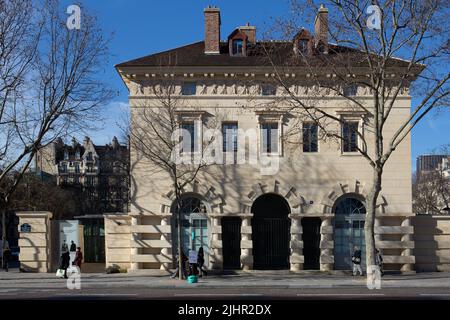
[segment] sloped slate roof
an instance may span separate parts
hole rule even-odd
[[[217,66],[232,67],[247,66],[251,67],[264,66],[271,66],[270,57],[275,65],[285,65],[286,61],[290,61],[293,55],[292,42],[285,41],[269,42],[258,42],[255,44],[248,44],[247,51],[247,56],[243,57],[230,56],[227,42],[220,42],[220,54],[215,54],[208,55],[204,53],[204,41],[198,42],[161,52],[153,54],[118,64],[115,68],[130,67],[160,67],[175,66],[179,67],[198,66]],[[341,64],[348,66],[359,67],[367,66],[367,59],[365,53],[351,48],[329,44],[329,54],[325,55],[318,53],[308,56],[308,65],[321,66],[325,67],[331,63],[335,66]],[[399,59],[392,59],[388,66],[406,66],[409,62]],[[333,59],[340,59],[338,64],[333,63]],[[300,58],[298,65],[304,64]],[[268,55],[266,50],[271,51]]]

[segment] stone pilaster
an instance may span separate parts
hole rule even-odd
[[[334,243],[333,240],[333,234],[332,217],[322,217],[321,230],[320,228],[321,235],[320,248],[321,252],[320,259],[320,271],[328,271],[333,270],[334,261],[333,248]]]
[[[171,235],[169,232],[165,232],[164,228],[160,228],[163,230],[161,233],[160,240],[171,242]],[[171,258],[171,248],[165,247],[166,248],[161,248],[161,255],[164,257]],[[170,216],[165,216],[161,218],[161,226],[169,226],[171,225]],[[172,267],[172,263],[164,262],[162,262],[160,268],[161,270],[165,270],[167,271]]]
[[[210,251],[211,249],[210,258],[210,265],[211,269],[219,269],[219,270],[223,269],[222,235],[221,226],[221,218],[218,216],[213,216],[211,219],[212,226],[211,237],[211,242]]]
[[[140,263],[131,261],[130,266],[130,270],[133,271],[140,269]],[[134,241],[140,240],[140,235],[139,233],[131,232],[131,239],[132,243]],[[131,220],[131,227],[139,225],[139,219],[136,217],[132,217]],[[132,247],[131,250],[131,255],[132,257],[139,254],[139,249],[137,248]]]
[[[241,231],[241,264],[242,270],[253,270],[253,254],[252,231],[251,220],[252,216],[247,215],[245,216],[241,216],[242,220]]]
[[[304,261],[303,250],[302,232],[301,217],[298,215],[290,214],[291,221],[291,225],[290,232],[291,235],[290,246],[291,253],[290,258],[290,267],[291,271],[296,271],[303,270]]]
[[[411,263],[406,263],[402,265],[401,270],[403,272],[409,272],[413,271],[413,264]],[[410,217],[406,217],[402,222],[401,226],[404,227],[410,227],[411,225],[411,219]],[[406,249],[402,249],[401,257],[402,256],[412,256],[412,249],[408,248],[404,248]],[[407,242],[412,241],[411,236],[411,234],[407,233],[408,234],[403,234],[401,240],[403,242]]]

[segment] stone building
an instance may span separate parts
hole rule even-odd
[[[283,89],[270,84],[273,67],[264,62],[257,48],[262,43],[257,41],[256,28],[248,25],[237,28],[223,42],[220,33],[221,16],[219,8],[205,8],[205,40],[119,64],[116,68],[130,92],[129,101],[132,117],[139,120],[141,109],[156,99],[153,87],[168,81],[174,84],[174,95],[183,100],[186,108],[179,113],[180,124],[201,136],[206,127],[205,120],[223,110],[222,130],[253,129],[260,133],[248,145],[257,149],[258,157],[265,155],[279,160],[279,170],[274,174],[262,174],[260,166],[248,163],[219,165],[201,173],[184,191],[183,213],[184,250],[205,247],[208,269],[318,269],[322,270],[349,269],[351,252],[354,244],[364,249],[365,200],[372,176],[371,167],[354,148],[359,142],[355,130],[367,135],[366,116],[347,108],[342,97],[331,94],[320,101],[322,107],[345,120],[347,125],[340,129],[348,139],[341,143],[318,139],[318,127],[306,121],[296,135],[304,146],[291,150],[280,137],[295,128],[287,106],[269,109],[260,107],[282,95]],[[131,147],[131,208],[128,214],[107,216],[105,221],[106,233],[106,265],[118,264],[131,270],[146,269],[167,269],[172,267],[176,228],[172,215],[174,198],[169,177],[163,173],[155,173],[150,163]],[[376,245],[382,252],[386,270],[411,271],[415,262],[412,224],[410,138],[408,136],[392,156],[385,169],[382,193],[377,204]],[[278,42],[284,48],[314,54],[330,54],[340,48],[327,42],[328,10],[321,8],[316,19],[314,36],[304,30],[291,42]],[[384,132],[393,132],[397,125],[409,116],[412,99],[405,89],[398,98]],[[306,68],[297,68],[286,74],[297,86],[298,95],[307,96],[310,74]],[[370,92],[364,88],[354,87],[351,93],[370,108],[371,99]],[[331,71],[317,68],[317,76],[332,77]],[[355,76],[365,76],[364,68],[359,68]],[[404,62],[396,60],[391,73]],[[176,61],[173,65],[165,66],[162,61]],[[227,148],[224,152],[237,152]]]
[[[86,137],[81,145],[74,137],[70,144],[64,144],[61,138],[39,151],[36,157],[36,168],[41,175],[53,178],[59,186],[73,190],[75,195],[79,198],[80,210],[79,215],[94,214],[101,214],[107,212],[128,212],[129,158],[128,146],[120,145],[115,136],[111,143],[104,146],[94,145],[90,138]]]

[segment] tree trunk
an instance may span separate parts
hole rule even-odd
[[[375,256],[375,243],[374,230],[376,214],[376,206],[377,200],[381,190],[382,176],[383,169],[380,167],[376,167],[373,171],[373,177],[372,186],[366,200],[366,209],[365,232],[366,254],[366,268],[369,266],[376,265]]]
[[[184,267],[182,251],[182,216],[181,207],[178,200],[177,200],[178,225],[178,261],[179,275],[179,279],[183,281],[183,273]]]

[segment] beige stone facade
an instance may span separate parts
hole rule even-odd
[[[34,272],[49,272],[51,269],[52,251],[51,228],[51,223],[52,213],[48,212],[17,212],[16,214],[19,219],[19,227],[26,225],[31,229],[20,230],[19,237],[20,257],[19,255],[20,267],[22,270]]]
[[[158,112],[157,98],[152,89],[168,81],[175,85],[173,96],[183,102],[185,112],[194,111],[198,114],[200,136],[208,129],[207,118],[213,118],[223,123],[235,122],[240,130],[256,132],[255,138],[244,147],[249,150],[255,148],[259,161],[263,153],[261,130],[264,123],[275,123],[278,131],[277,152],[271,155],[273,160],[279,160],[279,169],[270,175],[261,171],[261,164],[223,164],[210,166],[199,174],[194,182],[185,188],[184,195],[201,199],[207,209],[202,218],[206,221],[204,229],[207,234],[207,267],[213,269],[224,269],[224,251],[229,244],[224,241],[223,223],[228,216],[241,218],[239,233],[239,269],[250,270],[255,268],[255,241],[262,241],[261,234],[256,234],[254,204],[265,195],[276,195],[287,204],[289,229],[282,235],[268,235],[277,241],[288,241],[288,267],[272,264],[275,269],[286,268],[294,271],[305,269],[305,261],[310,259],[310,247],[306,248],[304,241],[310,241],[304,230],[307,220],[314,217],[319,224],[319,230],[312,242],[318,245],[318,269],[326,271],[346,267],[342,264],[352,243],[342,243],[347,231],[352,232],[352,239],[362,239],[351,226],[344,230],[337,226],[335,212],[341,200],[352,198],[364,203],[372,177],[371,166],[358,152],[344,152],[341,143],[333,140],[319,140],[317,152],[305,152],[298,143],[293,146],[284,139],[283,132],[295,132],[289,137],[296,142],[302,141],[302,130],[296,127],[295,113],[289,111],[289,104],[282,102],[283,88],[277,87],[268,97],[262,86],[273,78],[273,68],[252,62],[247,64],[225,57],[223,51],[230,50],[229,56],[242,55],[234,59],[246,59],[246,45],[239,51],[240,40],[248,38],[244,27],[235,31],[229,36],[229,43],[217,43],[223,50],[216,56],[207,52],[212,45],[203,42],[176,49],[173,54],[178,56],[179,65],[164,68],[156,62],[163,60],[158,54],[116,66],[130,93],[129,100],[132,119],[139,122],[143,108],[154,108],[153,112]],[[107,231],[113,235],[107,242],[107,264],[120,263],[130,266],[130,270],[151,269],[167,269],[172,267],[175,229],[171,214],[174,199],[169,176],[162,173],[155,173],[150,162],[131,147],[131,212],[126,216],[106,216]],[[385,168],[381,195],[377,204],[376,245],[382,253],[386,270],[411,271],[415,263],[411,203],[411,160],[410,139],[408,136],[391,157]],[[300,98],[310,100],[328,112],[342,119],[356,122],[360,131],[372,151],[371,116],[348,107],[347,99],[326,91],[314,96],[309,71],[301,68],[292,68],[289,73],[281,75],[290,79],[295,93]],[[407,90],[402,90],[384,129],[386,140],[410,114],[411,99]],[[370,110],[372,102],[370,90],[359,86],[354,97]],[[316,76],[331,79],[335,76],[328,70],[318,69]],[[187,84],[194,85],[193,92],[186,96],[182,88]],[[319,44],[327,40],[322,26],[316,26],[321,32]],[[357,74],[349,75],[356,78],[367,76],[361,68]],[[275,109],[264,108],[275,101],[279,101]],[[347,220],[355,225],[360,229],[364,222]],[[206,29],[213,23],[206,14]],[[336,123],[334,129],[339,132],[341,124]],[[263,267],[271,269],[270,261]],[[189,56],[183,61],[182,54]],[[344,238],[335,231],[343,232]]]

